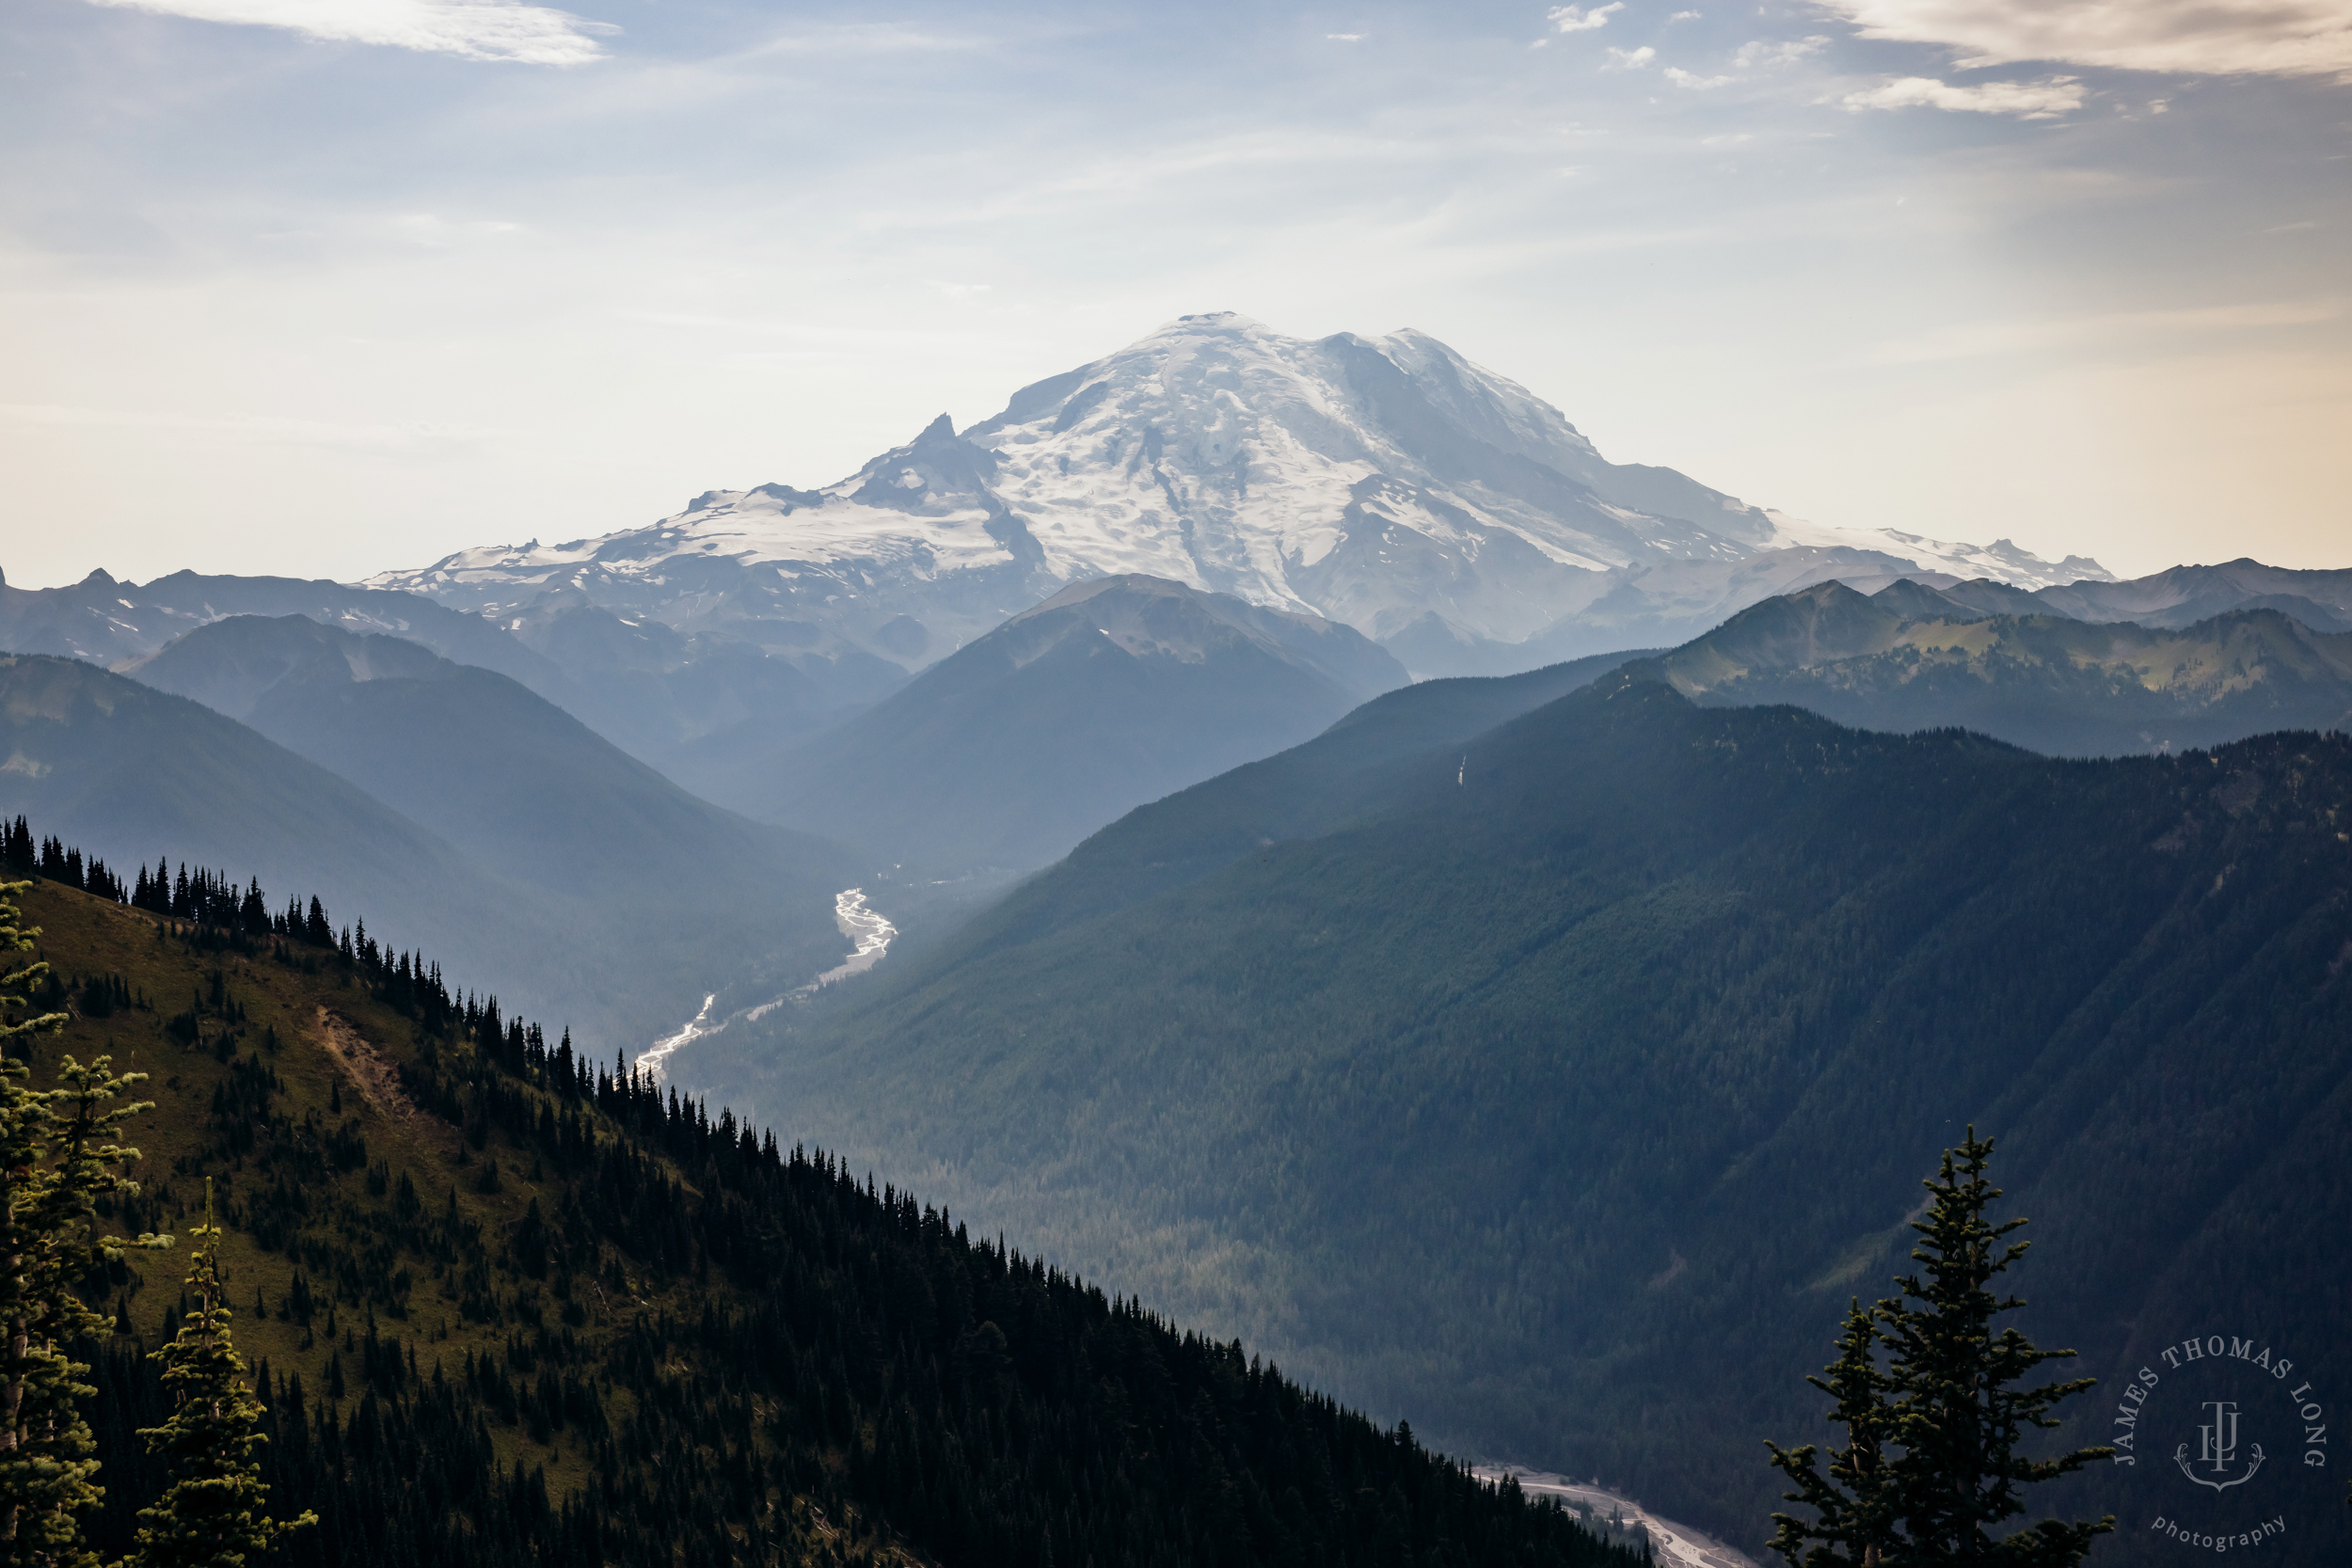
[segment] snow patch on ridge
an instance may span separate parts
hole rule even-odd
[[[2071,556],[2058,562],[2046,562],[2003,538],[1988,546],[1940,541],[1891,529],[1851,529],[1814,523],[1775,511],[1767,511],[1775,533],[1774,545],[1868,549],[1911,561],[1923,571],[1945,573],[1961,579],[1989,578],[2030,591],[2084,580],[2114,580],[2111,574],[2089,558]]]

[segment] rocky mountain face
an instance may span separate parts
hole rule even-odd
[[[1115,354],[1018,390],[1001,412],[959,433],[946,416],[848,478],[818,491],[779,484],[704,493],[681,513],[648,526],[557,544],[475,548],[370,581],[525,626],[551,602],[590,605],[692,636],[725,637],[834,672],[921,668],[1067,584],[1135,573],[1342,623],[1398,647],[1421,674],[1502,658],[1519,668],[1574,655],[1577,626],[1655,646],[1659,626],[1710,624],[1749,602],[1830,577],[1931,571],[2034,588],[2108,576],[2088,559],[2045,562],[2010,545],[1948,545],[1889,531],[1840,531],[1804,525],[1661,467],[1609,463],[1556,408],[1420,332],[1296,340],[1229,312],[1184,317]]]
[[[932,873],[1027,870],[1048,863],[1132,807],[1308,739],[1370,698],[1406,683],[1405,668],[1351,627],[1139,574],[1081,582],[1024,611],[941,661],[871,710],[811,741],[771,751],[753,731],[717,736],[678,758],[675,771],[701,794],[768,820],[788,822],[869,848],[882,862]]]

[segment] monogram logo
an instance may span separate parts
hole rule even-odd
[[[2284,1544],[2291,1528],[2298,1539],[2312,1525],[2311,1512],[2332,1500],[2328,1469],[2333,1451],[2323,1393],[2311,1370],[2255,1338],[2205,1334],[2159,1348],[2119,1389],[2108,1437],[2118,1480],[2137,1470],[2140,1478],[2122,1489],[2117,1513],[2146,1519],[2145,1530],[2170,1547],[2221,1553]]]
[[[2265,1456],[2259,1443],[2250,1446],[2250,1462],[2242,1473],[2232,1474],[2237,1453],[2240,1411],[2235,1401],[2207,1401],[2203,1406],[2211,1419],[2198,1428],[2201,1441],[2198,1459],[2193,1468],[2185,1441],[2178,1447],[2174,1458],[2183,1472],[2193,1483],[2221,1492],[2249,1481],[2260,1469]]]

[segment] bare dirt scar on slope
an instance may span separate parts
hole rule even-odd
[[[319,1040],[371,1109],[386,1118],[404,1125],[440,1153],[454,1153],[459,1140],[458,1130],[418,1106],[402,1085],[396,1065],[366,1040],[345,1018],[323,1005],[316,1009],[315,1025]]]

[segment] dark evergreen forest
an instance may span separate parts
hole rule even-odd
[[[2331,1388],[2352,1384],[2352,1276],[2343,1246],[2352,1215],[2352,738],[2286,732],[2181,756],[2062,762],[1958,731],[1869,735],[1792,708],[1697,708],[1661,684],[1617,676],[1454,740],[1426,712],[1456,699],[1430,687],[1381,700],[1316,742],[1132,814],[953,939],[854,993],[711,1043],[687,1069],[735,1103],[792,1110],[813,1134],[887,1172],[913,1170],[961,1212],[1019,1231],[1092,1275],[1263,1347],[1314,1382],[1456,1449],[1601,1479],[1756,1550],[1776,1497],[1761,1444],[1811,1438],[1813,1372],[1848,1304],[1900,1272],[1918,1178],[1970,1123],[1999,1138],[2015,1212],[2034,1221],[2024,1324],[2039,1343],[2077,1347],[2102,1388],[2052,1441],[2104,1443],[2110,1386],[2191,1333],[2259,1336]],[[2157,1513],[2146,1467],[2080,1477],[2074,1512]],[[2127,1529],[2099,1550],[2128,1562],[2149,1544]],[[1367,746],[1377,733],[1442,744]]]
[[[263,1400],[272,1512],[317,1511],[321,1523],[286,1551],[335,1565],[780,1563],[923,1559],[956,1564],[1632,1564],[1555,1506],[1482,1484],[1400,1426],[1384,1429],[1295,1383],[1236,1341],[1210,1339],[967,1229],[944,1212],[624,1069],[593,1064],[484,997],[451,994],[430,960],[380,948],[359,925],[338,929],[316,899],[274,911],[259,887],[216,873],[138,869],[131,884],[16,822],[3,847],[54,968],[47,1002],[74,1021],[33,1053],[111,1052],[160,1101],[135,1122],[144,1190],[106,1216],[127,1231],[183,1229],[207,1176],[223,1194],[225,1277]],[[90,1534],[113,1557],[162,1479],[131,1434],[165,1413],[147,1351],[178,1321],[174,1258],[103,1269],[85,1288],[121,1331],[87,1350],[106,1498]]]

